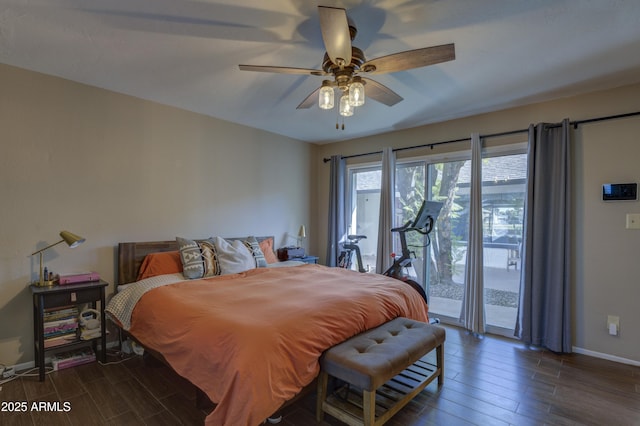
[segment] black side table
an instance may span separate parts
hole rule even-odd
[[[34,347],[35,363],[39,370],[39,380],[43,382],[45,373],[45,353],[49,351],[92,345],[98,359],[102,362],[106,362],[106,321],[104,313],[105,305],[105,290],[108,284],[105,280],[64,285],[44,286],[30,285],[33,298],[34,338]],[[81,340],[79,327],[74,340],[45,349],[44,328],[45,309],[82,305],[87,303],[94,309],[98,309],[97,302],[99,302],[100,322],[100,336],[89,340]],[[100,340],[100,350],[98,354],[97,345]]]

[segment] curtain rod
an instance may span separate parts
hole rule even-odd
[[[577,129],[579,125],[595,122],[616,119],[625,118],[640,115],[640,111],[627,113],[581,120],[571,121],[569,125],[573,125],[574,129]],[[462,138],[460,139],[456,139],[411,146],[392,149],[393,152],[408,150],[413,149],[425,148],[429,147],[431,150],[435,146],[453,143],[463,142],[472,140],[469,138]],[[528,128],[524,129],[521,129],[485,135],[480,135],[480,138],[489,138],[498,137],[528,132]],[[378,151],[342,156],[343,159],[354,158],[358,157],[378,154],[382,154],[383,151]],[[329,158],[324,158],[323,162],[328,162],[332,160]]]

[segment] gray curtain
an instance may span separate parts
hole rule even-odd
[[[345,177],[346,161],[339,155],[333,155],[330,161],[330,182],[329,197],[328,228],[326,262],[326,266],[337,266],[337,259],[339,254],[340,244],[342,242],[346,232],[345,209]]]
[[[378,237],[376,263],[376,272],[380,274],[390,267],[392,263],[390,255],[393,251],[393,237],[390,229],[394,227],[395,179],[395,152],[389,147],[383,149],[381,183],[381,191],[379,217]]]
[[[485,330],[483,267],[483,232],[482,209],[482,142],[478,133],[472,133],[471,138],[471,149],[472,153],[471,164],[471,174],[469,216],[469,232],[465,271],[465,288],[460,318],[461,322],[466,329],[476,334],[484,334]]]
[[[571,319],[571,270],[570,266],[571,216],[571,178],[569,120],[565,119],[561,124],[538,124],[529,128],[527,191],[525,204],[524,231],[519,308],[515,334],[525,343],[545,347],[555,352],[572,352]]]

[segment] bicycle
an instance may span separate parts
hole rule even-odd
[[[343,244],[342,245],[343,249],[340,253],[338,257],[338,266],[347,269],[351,269],[353,258],[354,251],[356,255],[357,267],[358,272],[364,273],[368,271],[363,267],[363,264],[360,249],[357,243],[362,239],[368,238],[364,235],[347,235],[348,242]]]

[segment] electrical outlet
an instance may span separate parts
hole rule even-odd
[[[630,213],[626,215],[626,228],[629,229],[640,229],[640,214],[636,213],[632,214]]]
[[[619,326],[620,328],[620,320],[619,316],[608,315],[607,320],[607,326],[609,334],[617,336],[618,335],[620,331]]]

